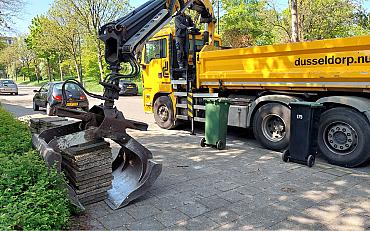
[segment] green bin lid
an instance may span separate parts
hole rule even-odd
[[[315,102],[299,101],[295,102],[292,102],[288,105],[293,106],[305,106],[309,107],[318,108],[323,107],[323,104]]]
[[[205,101],[203,102],[208,103],[215,103],[213,104],[218,103],[226,103],[230,104],[230,99],[226,98],[208,98],[203,100]]]

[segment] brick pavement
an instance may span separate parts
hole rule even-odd
[[[370,175],[365,173],[333,166],[321,162],[310,168],[296,164],[282,162],[279,153],[261,148],[254,140],[240,139],[229,140],[227,150],[221,151],[210,148],[200,148],[199,144],[200,136],[190,136],[184,131],[168,131],[155,129],[147,132],[131,132],[131,134],[152,151],[155,160],[163,164],[163,172],[153,187],[146,195],[125,208],[113,211],[103,202],[89,206],[87,212],[91,229],[124,230],[240,230],[303,230],[365,230],[370,228]]]

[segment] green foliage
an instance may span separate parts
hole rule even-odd
[[[31,148],[31,136],[27,125],[20,122],[14,119],[11,114],[10,114],[0,107],[0,153],[8,155],[19,155],[30,150]]]
[[[65,228],[68,224],[70,216],[71,207],[67,198],[67,194],[66,189],[60,187],[65,184],[64,178],[53,169],[48,169],[39,155],[31,149],[30,134],[26,125],[16,120],[7,112],[0,107],[0,177],[0,230],[40,230],[61,229]]]
[[[298,5],[301,33],[301,37],[305,40],[311,40],[335,38],[352,36],[356,34],[356,16],[360,9],[357,0],[318,0],[314,1],[308,0],[302,0]]]
[[[222,0],[223,7],[226,12],[221,19],[222,36],[224,44],[235,47],[271,44],[273,43],[273,35],[271,32],[271,26],[265,22],[269,14],[266,1],[256,0]]]

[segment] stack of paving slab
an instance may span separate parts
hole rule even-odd
[[[62,165],[62,169],[69,180],[72,187],[76,193],[79,200],[83,205],[86,205],[101,201],[107,198],[107,191],[112,188],[112,157],[110,144],[102,140],[93,143],[89,143],[64,150],[62,153],[63,160]]]
[[[107,199],[107,191],[112,188],[112,155],[110,145],[102,139],[88,143],[71,147],[62,151],[62,169],[66,176],[69,182],[69,186],[75,191],[79,200],[84,206]],[[41,117],[36,118],[29,118],[30,128],[32,133],[40,134],[44,130],[61,126],[76,122],[76,120],[58,117]]]
[[[68,118],[56,117],[45,117],[41,118],[29,118],[30,128],[31,133],[34,133],[39,134],[43,131],[47,129],[53,128],[65,125],[76,122],[77,121],[73,121],[66,119]]]

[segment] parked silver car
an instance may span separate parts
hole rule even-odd
[[[17,85],[13,80],[7,79],[0,79],[0,94],[8,93],[16,95],[18,95],[18,89]]]

